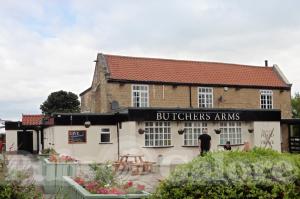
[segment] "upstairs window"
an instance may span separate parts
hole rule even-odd
[[[148,85],[132,85],[132,106],[135,107],[147,107],[149,106],[149,102]]]
[[[100,132],[100,143],[110,143],[110,129],[108,128],[102,128]]]
[[[273,94],[272,90],[261,90],[260,93],[260,100],[261,108],[264,109],[272,109],[273,107]]]
[[[198,90],[198,107],[201,108],[212,108],[213,106],[213,88],[205,87],[199,87]]]

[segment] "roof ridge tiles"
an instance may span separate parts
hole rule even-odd
[[[127,56],[123,55],[107,54],[102,54],[105,56],[118,57],[122,58],[137,59],[158,60],[163,61],[167,61],[184,62],[195,63],[202,64],[200,63],[207,64],[215,64],[235,66],[246,67],[253,67],[263,69],[272,69],[273,66],[268,66],[268,67],[261,65],[262,66],[254,65],[241,64],[224,62],[208,61],[192,60],[188,59],[188,60],[173,58],[175,59],[167,58],[150,57],[146,57],[140,56],[142,57],[136,56]]]

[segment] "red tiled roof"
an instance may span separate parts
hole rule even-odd
[[[47,116],[41,115],[43,114],[39,114],[37,115],[22,115],[22,125],[29,126],[34,126],[41,125],[43,124],[42,122],[43,118],[44,118],[48,119],[43,123],[47,125],[50,125],[53,121],[52,122],[52,118],[50,118]]]
[[[110,72],[110,79],[115,80],[119,80],[149,82],[162,82],[182,84],[225,85],[255,86],[266,87],[289,87],[272,67],[251,66],[245,65],[223,63],[207,62],[196,61],[176,60],[152,58],[131,57],[112,55],[104,55]]]

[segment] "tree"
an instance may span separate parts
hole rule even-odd
[[[40,106],[41,111],[42,109],[42,113],[49,115],[56,112],[57,113],[75,113],[80,112],[80,103],[77,95],[71,92],[67,92],[62,90],[60,91],[52,92],[48,97],[46,101],[44,101]]]
[[[300,93],[298,92],[296,92],[294,97],[292,97],[292,103],[291,101],[292,107],[293,118],[300,118]]]

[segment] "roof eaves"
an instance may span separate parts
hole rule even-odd
[[[85,90],[81,93],[80,92],[79,96],[82,96],[86,93],[92,89],[92,87],[89,87],[89,88]]]
[[[279,89],[290,90],[290,86],[289,85],[283,86],[271,86],[255,85],[251,85],[233,84],[222,84],[218,83],[214,84],[196,83],[190,83],[176,82],[172,82],[154,81],[148,81],[136,80],[118,79],[111,78],[107,80],[109,81],[107,82],[127,83],[146,84],[159,84],[170,85],[174,85],[179,86],[177,85],[194,86],[203,86],[218,87],[222,87],[247,88],[252,88],[271,89]]]

